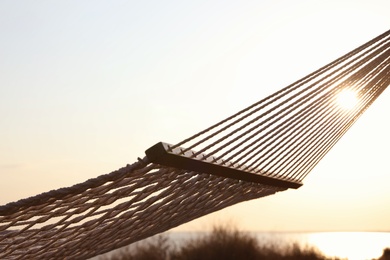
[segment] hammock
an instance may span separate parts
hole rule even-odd
[[[224,120],[174,145],[162,142],[147,149],[145,157],[116,171],[70,187],[51,191],[0,206],[0,259],[55,259],[59,258],[86,259],[119,248],[237,203],[266,196],[292,188],[299,188],[307,175],[361,115],[390,84],[390,30],[303,78]],[[357,103],[350,109],[342,108],[337,102],[338,95],[348,90],[357,96]]]

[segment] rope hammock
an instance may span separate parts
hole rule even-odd
[[[172,228],[202,216],[237,203],[266,196],[292,188],[299,188],[306,176],[361,115],[390,84],[390,30],[363,45],[290,85],[216,124],[174,145],[161,142],[148,149],[144,158],[113,172],[70,187],[51,191],[0,206],[0,259],[86,259],[113,250]],[[352,109],[339,106],[337,98],[348,90],[358,98]]]

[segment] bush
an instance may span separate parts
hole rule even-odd
[[[248,233],[238,231],[237,229],[219,226],[213,228],[212,232],[201,237],[184,242],[180,248],[175,248],[166,235],[160,235],[151,239],[139,242],[134,245],[121,249],[110,256],[103,256],[98,259],[109,260],[210,260],[219,259],[234,260],[238,259],[259,260],[267,259],[278,260],[337,260],[340,258],[328,258],[312,247],[302,247],[297,244],[293,244],[282,248],[275,244],[264,245],[260,246],[256,238]],[[386,260],[389,258],[380,258],[380,260]]]
[[[109,260],[158,260],[171,259],[170,253],[176,251],[172,247],[167,236],[163,235],[159,235],[157,236],[137,243],[133,245],[122,248],[118,251],[114,252],[111,256],[105,256],[98,259]]]
[[[252,260],[258,259],[258,252],[259,250],[257,240],[253,237],[245,233],[236,230],[223,227],[215,227],[211,233],[212,234],[193,240],[191,240],[184,244],[173,257],[174,260],[195,260],[202,259],[206,260],[219,259],[245,259]]]
[[[390,260],[390,248],[387,248],[383,250],[383,254],[382,255],[378,260]]]

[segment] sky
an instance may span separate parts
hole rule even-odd
[[[0,6],[0,205],[53,189],[70,186],[115,170],[143,156],[146,149],[158,142],[177,143],[295,81],[382,33],[390,29],[389,1],[179,1],[21,1],[1,0]],[[302,187],[233,206],[178,227],[176,231],[203,230],[217,223],[232,223],[243,230],[262,231],[390,231],[390,207],[389,134],[390,90],[386,90],[306,178]]]

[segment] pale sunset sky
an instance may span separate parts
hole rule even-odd
[[[144,151],[157,142],[177,143],[295,81],[382,33],[390,29],[390,0],[346,1],[91,1],[25,1],[1,0],[0,8],[0,205],[50,190],[73,185],[115,170],[144,156]],[[174,230],[203,230],[218,222],[235,223],[240,229],[258,231],[390,231],[390,123],[390,90],[387,89],[380,97],[306,178],[302,187],[231,207],[181,226]]]

